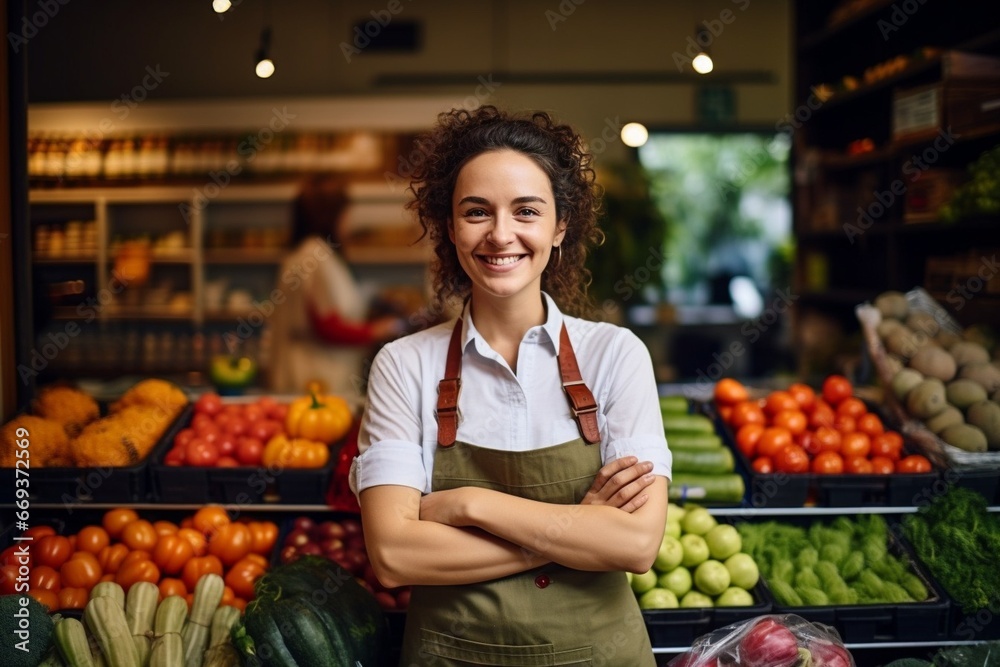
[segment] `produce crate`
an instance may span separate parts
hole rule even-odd
[[[829,625],[837,629],[845,643],[862,642],[867,643],[887,641],[944,641],[950,634],[951,601],[944,590],[927,572],[907,544],[899,538],[890,518],[888,550],[895,556],[909,556],[912,571],[921,579],[931,596],[924,602],[889,604],[828,605],[824,606],[785,606],[774,599],[773,612],[796,614],[811,621]],[[816,521],[825,521],[815,517],[791,516],[769,516],[748,521],[770,520],[805,527]],[[761,579],[773,600],[766,578]]]
[[[761,579],[752,591],[756,604],[744,607],[723,607],[647,610],[642,613],[650,640],[653,648],[690,646],[695,639],[711,631],[734,623],[770,613],[773,606],[773,598]]]
[[[178,431],[190,421],[194,406],[189,403],[165,431],[146,459],[134,465],[125,467],[56,467],[34,468],[29,471],[29,500],[36,502],[62,503],[67,506],[82,503],[128,503],[155,500],[151,470],[152,462],[165,453]],[[0,468],[0,503],[14,503],[17,475],[15,468]],[[102,406],[102,417],[106,410],[106,406]]]
[[[712,409],[718,432],[734,453],[738,472],[743,475],[747,485],[746,506],[757,508],[768,507],[772,508],[813,506],[834,507],[889,506],[911,506],[941,478],[938,470],[927,473],[894,473],[887,475],[853,474],[820,475],[812,473],[783,473],[761,474],[752,470],[751,463],[736,445],[734,431]]]

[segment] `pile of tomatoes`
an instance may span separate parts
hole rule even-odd
[[[833,374],[826,378],[819,393],[803,383],[792,384],[785,390],[772,391],[764,399],[752,400],[746,387],[732,378],[724,378],[714,386],[714,399],[721,418],[733,429],[735,443],[756,473],[876,474],[932,472],[928,458],[918,454],[905,455],[902,436],[898,432],[886,430],[879,416],[869,411],[865,403],[854,395],[853,386],[847,378]]]
[[[274,436],[285,432],[284,424],[289,405],[277,402],[274,398],[265,396],[251,403],[224,403],[217,393],[205,393],[198,398],[194,407],[194,416],[189,426],[179,431],[164,459],[166,465],[177,466],[181,465],[215,467],[260,466],[267,442]]]
[[[222,506],[208,505],[178,523],[142,519],[133,509],[119,508],[106,511],[100,525],[88,525],[73,535],[60,535],[50,526],[34,526],[25,533],[32,540],[20,542],[0,553],[0,595],[20,590],[17,583],[20,545],[29,544],[29,593],[50,609],[82,609],[88,601],[91,589],[100,581],[114,581],[127,590],[138,581],[148,581],[158,585],[162,597],[181,595],[191,602],[195,585],[204,574],[214,573],[224,577],[225,587],[222,603],[242,609],[253,596],[253,584],[267,569],[278,535],[278,525],[268,521],[232,521]]]

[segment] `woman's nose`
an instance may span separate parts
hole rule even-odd
[[[489,233],[487,238],[493,244],[500,247],[508,245],[514,240],[513,225],[510,215],[506,213],[500,212],[495,216],[492,228]]]

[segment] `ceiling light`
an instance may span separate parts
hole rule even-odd
[[[699,52],[692,61],[692,67],[694,71],[700,74],[706,74],[711,72],[714,68],[714,64],[712,59],[707,52]]]
[[[262,29],[260,44],[255,55],[255,63],[256,61],[255,71],[256,75],[261,78],[268,78],[274,74],[275,66],[269,55],[271,33],[269,28]]]
[[[635,148],[639,147],[645,144],[648,139],[648,131],[646,127],[640,123],[635,122],[631,122],[623,126],[620,135],[623,143],[627,146]]]
[[[226,12],[231,8],[232,4],[230,0],[213,0],[212,6],[214,11],[219,14],[222,14]]]

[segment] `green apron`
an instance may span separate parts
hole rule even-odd
[[[437,586],[414,586],[406,620],[401,667],[453,667],[470,665],[519,666],[550,666],[561,665],[623,667],[655,667],[655,662],[644,621],[624,572],[588,572],[551,564],[506,577],[474,584]],[[460,442],[436,450],[431,490],[436,491],[474,485],[542,502],[568,505],[564,518],[568,523],[602,465],[600,448],[578,439],[558,445],[522,452],[496,450]],[[546,534],[556,540],[563,524],[557,521]]]

